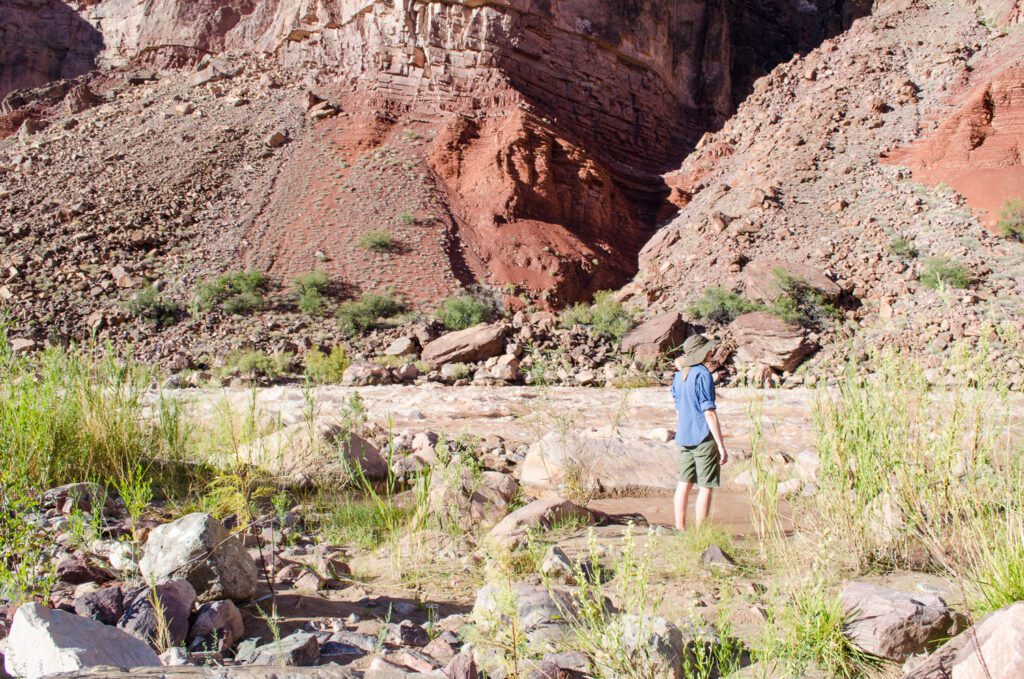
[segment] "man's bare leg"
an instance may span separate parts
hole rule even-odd
[[[712,489],[700,487],[698,493],[696,504],[696,525],[698,529],[709,515],[711,506],[712,494]]]
[[[674,500],[675,526],[677,530],[685,530],[686,524],[686,517],[689,494],[693,484],[689,483],[679,482],[675,491]]]

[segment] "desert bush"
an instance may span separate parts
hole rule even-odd
[[[350,366],[351,362],[343,345],[335,345],[328,355],[318,349],[313,349],[307,352],[304,358],[305,372],[314,383],[333,383],[340,382],[346,369]]]
[[[393,236],[390,232],[382,230],[375,230],[367,233],[360,237],[357,242],[358,247],[375,252],[388,252],[395,248],[396,242]]]
[[[463,294],[446,298],[434,315],[448,330],[462,330],[490,320],[497,316],[498,308],[493,298],[480,294]]]
[[[997,225],[1000,231],[1004,236],[1014,238],[1020,240],[1024,239],[1024,198],[1013,198],[1006,201],[1001,211]]]
[[[264,294],[268,286],[268,280],[262,271],[244,271],[220,275],[212,281],[204,282],[198,287],[196,301],[199,308],[206,311],[219,310],[232,315],[243,315],[255,312],[265,306]]]
[[[593,304],[589,305],[579,303],[567,308],[561,312],[559,319],[560,326],[564,328],[570,328],[577,324],[589,327],[598,334],[618,342],[634,326],[634,317],[622,304],[614,300],[614,293],[610,291],[600,291],[594,295]]]
[[[898,257],[909,259],[915,258],[918,254],[915,246],[911,240],[904,236],[900,235],[895,237],[890,241],[889,248],[890,253]]]
[[[248,350],[233,354],[229,357],[228,366],[243,374],[250,374],[275,379],[288,372],[295,355],[289,352],[274,352],[270,354],[257,350]]]
[[[784,269],[778,268],[773,271],[779,293],[774,302],[766,307],[767,311],[787,321],[811,327],[819,327],[839,316],[838,310],[818,291],[811,287],[804,281],[787,273]]]
[[[296,276],[292,283],[292,287],[296,296],[299,309],[304,313],[313,316],[321,315],[324,311],[326,306],[325,294],[329,286],[329,280],[327,274],[321,269]]]
[[[148,285],[137,293],[125,303],[125,308],[130,313],[158,327],[164,327],[174,324],[180,316],[182,311],[180,306],[163,298],[158,290],[153,285]]]
[[[53,542],[52,537],[35,524],[33,516],[39,509],[33,495],[25,489],[21,478],[12,478],[6,475],[0,476],[0,554],[4,555],[0,560],[0,599],[10,605],[12,610],[22,603],[38,597],[47,601],[57,581],[58,545]]]
[[[398,214],[398,220],[406,225],[410,225],[416,222],[415,214],[411,211],[404,211]]]
[[[385,320],[393,318],[405,312],[407,308],[406,303],[393,294],[389,292],[384,294],[376,293],[366,293],[358,301],[352,300],[340,305],[335,315],[344,331],[351,334],[367,331]]]
[[[927,260],[918,280],[924,287],[932,289],[947,288],[965,289],[972,283],[972,277],[965,266],[946,257],[937,256]]]
[[[726,325],[741,315],[754,311],[762,310],[763,306],[729,289],[719,285],[715,285],[705,289],[701,297],[687,307],[687,314],[696,319],[722,325]]]

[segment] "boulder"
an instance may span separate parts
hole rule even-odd
[[[807,264],[768,258],[754,261],[746,265],[743,270],[744,291],[746,296],[759,301],[772,302],[779,296],[780,290],[776,272],[781,270],[790,276],[801,281],[812,289],[818,292],[828,301],[835,301],[842,293],[840,286],[830,279],[818,269]]]
[[[509,504],[518,492],[519,485],[511,475],[491,471],[475,474],[469,469],[453,464],[446,468],[435,470],[430,479],[429,500],[430,513],[444,525],[452,525],[468,531],[481,524],[494,524],[507,515]]]
[[[549,433],[531,446],[522,465],[520,481],[526,489],[539,494],[558,493],[571,486],[600,495],[646,495],[670,492],[674,490],[678,476],[678,452],[674,444],[639,438],[625,438],[594,435],[583,432],[567,432],[556,430]]]
[[[277,667],[310,666],[318,661],[320,654],[320,646],[316,635],[304,632],[296,632],[288,636],[256,648],[244,660],[250,664],[257,665],[271,665]]]
[[[566,619],[576,614],[578,607],[570,591],[561,589],[549,589],[543,586],[524,583],[515,583],[510,586],[503,584],[488,584],[478,591],[472,612],[472,616],[478,630],[485,635],[510,623],[511,615],[515,613],[522,631],[530,642],[556,641],[572,634]]]
[[[187,580],[178,579],[157,584],[152,587],[144,586],[131,592],[125,597],[124,612],[117,626],[133,636],[154,646],[165,641],[171,646],[179,646],[187,637],[191,612],[196,600],[196,590]],[[158,601],[160,610],[155,606]]]
[[[236,605],[230,600],[221,600],[203,604],[196,613],[195,619],[188,633],[187,639],[190,649],[200,651],[209,650],[223,653],[232,647],[244,635],[244,623],[240,612]]]
[[[549,547],[542,560],[539,569],[541,574],[556,581],[564,582],[568,584],[574,584],[576,577],[576,570],[573,563],[561,547],[557,545],[553,545]]]
[[[529,530],[548,529],[560,521],[577,520],[587,524],[593,523],[594,517],[590,511],[567,500],[553,497],[536,500],[509,514],[490,530],[489,536],[496,544],[512,548],[520,544],[526,537]]]
[[[10,633],[6,641],[5,668],[10,675],[33,679],[54,673],[71,671],[98,666],[133,667],[160,667],[159,657],[148,645],[118,629],[90,619],[59,610],[48,609],[37,603],[26,603],[16,611]]]
[[[922,593],[910,593],[864,582],[855,581],[846,584],[840,595],[844,612],[852,617],[844,632],[858,648],[873,655],[895,661],[902,662],[912,655],[926,651],[937,641],[949,637],[958,625],[958,617],[938,596]]]
[[[736,359],[738,363],[750,363],[767,366],[780,371],[793,371],[809,355],[817,348],[816,344],[808,338],[805,330],[799,325],[787,322],[767,312],[754,312],[740,315],[729,326],[729,330],[736,344]]]
[[[385,355],[392,356],[407,356],[414,355],[418,348],[416,340],[409,337],[400,337],[392,342],[385,350]]]
[[[483,360],[504,354],[506,330],[501,324],[479,324],[465,330],[449,333],[427,344],[423,349],[421,358],[434,370],[447,363],[469,363]]]
[[[229,536],[223,525],[209,514],[194,513],[155,528],[149,534],[139,566],[144,580],[158,583],[183,577],[195,588],[199,601],[208,601],[226,598],[239,602],[249,600],[256,591],[257,575],[255,563],[236,536]]]
[[[388,471],[387,461],[378,449],[361,436],[351,433],[339,422],[329,418],[319,418],[311,427],[305,423],[290,425],[241,448],[239,453],[241,458],[278,476],[293,476],[301,474],[318,483],[350,478],[356,464],[370,481],[386,479]]]
[[[610,633],[616,635],[636,666],[643,668],[645,675],[654,679],[681,679],[684,675],[684,656],[687,649],[687,645],[680,630],[665,618],[625,614],[614,619],[612,623],[616,629]]]
[[[626,352],[632,351],[635,357],[648,360],[653,360],[679,347],[691,331],[690,326],[683,320],[678,312],[672,311],[654,317],[644,322],[632,330],[622,339],[621,349]]]
[[[974,626],[973,631],[964,633],[971,635],[953,660],[951,678],[956,679],[994,679],[998,677],[1024,677],[1024,602],[1018,602],[993,613]]]
[[[124,601],[123,592],[120,587],[109,587],[85,593],[74,600],[74,609],[78,615],[93,619],[108,625],[114,625],[121,619],[124,609]]]
[[[390,382],[390,373],[387,368],[377,364],[363,361],[352,363],[344,372],[342,378],[342,382],[343,386],[365,386],[386,384]]]

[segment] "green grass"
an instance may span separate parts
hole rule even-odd
[[[411,211],[404,211],[399,213],[397,217],[400,222],[406,225],[410,225],[416,222],[415,214]]]
[[[598,334],[619,342],[634,325],[634,315],[620,303],[614,300],[614,293],[610,291],[600,291],[594,295],[594,299],[591,305],[579,303],[567,308],[561,312],[559,319],[559,326],[569,329],[576,325],[586,326]]]
[[[206,311],[218,310],[233,315],[246,315],[262,309],[265,305],[264,295],[269,285],[266,275],[259,271],[245,271],[220,275],[212,281],[204,282],[197,287],[196,302],[199,309]]]
[[[159,327],[166,327],[174,324],[181,316],[182,310],[179,305],[164,298],[154,286],[148,285],[137,293],[125,303],[126,310],[133,315]]]
[[[749,299],[738,293],[719,285],[715,285],[705,289],[701,297],[687,307],[687,314],[696,319],[721,325],[727,325],[741,315],[754,311],[763,310],[763,306]]]
[[[376,230],[367,233],[360,237],[357,242],[358,247],[375,252],[389,252],[396,248],[396,241],[394,237],[390,232],[382,230]]]
[[[321,510],[322,516],[318,531],[327,544],[351,546],[366,550],[372,550],[388,542],[395,534],[397,528],[407,525],[414,518],[415,508],[393,505],[383,508],[371,499],[352,496],[337,500],[332,498]]]
[[[1024,240],[1024,197],[1020,198],[1011,198],[1006,201],[1001,211],[997,226],[1000,231],[1004,236],[1020,240]]]
[[[949,288],[964,289],[970,286],[973,280],[968,270],[964,265],[949,258],[941,256],[929,258],[925,263],[924,268],[919,277],[919,282],[925,287],[931,289]]]
[[[329,280],[325,271],[317,270],[297,276],[292,282],[292,287],[297,299],[297,305],[302,312],[311,316],[319,316],[323,314],[326,308],[325,294],[329,286]]]
[[[911,259],[916,258],[918,253],[913,241],[904,236],[900,235],[895,237],[890,241],[889,248],[890,253],[898,257],[905,259]]]
[[[497,307],[492,299],[488,299],[481,295],[463,294],[445,299],[435,314],[436,318],[449,330],[462,330],[493,319],[497,314]]]
[[[345,371],[352,363],[343,345],[335,345],[328,355],[318,349],[309,350],[304,357],[305,374],[315,383],[336,383],[340,382]]]
[[[341,304],[337,310],[335,315],[344,331],[350,334],[366,332],[386,320],[391,319],[407,311],[407,304],[391,292],[383,294],[377,293],[366,293],[358,301],[354,300]]]

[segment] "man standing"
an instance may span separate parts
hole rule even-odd
[[[696,526],[700,526],[709,515],[713,489],[720,486],[721,466],[727,463],[728,455],[723,441],[716,409],[714,384],[712,375],[706,364],[710,352],[718,343],[700,335],[693,335],[683,342],[683,354],[675,362],[677,369],[671,388],[678,416],[675,442],[680,446],[679,463],[679,480],[674,497],[675,525],[678,530],[685,530],[689,495],[694,483],[699,489],[696,504]]]

